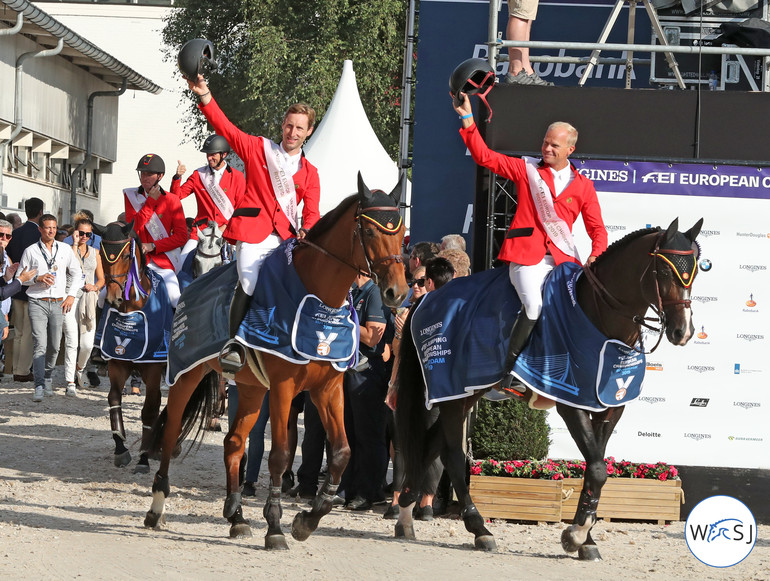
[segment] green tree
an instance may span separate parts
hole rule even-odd
[[[163,34],[167,58],[174,59],[182,45],[189,39],[202,37],[212,41],[219,66],[207,79],[215,98],[232,122],[245,131],[274,138],[280,136],[280,126],[285,109],[293,102],[304,101],[314,107],[320,119],[328,107],[337,87],[344,59],[352,60],[363,105],[375,132],[386,149],[395,158],[398,148],[401,83],[406,0],[321,0],[314,2],[303,0],[233,0],[227,2],[204,0],[179,0],[166,22]],[[197,137],[204,129],[204,119],[194,111],[196,103],[190,98],[190,130]]]

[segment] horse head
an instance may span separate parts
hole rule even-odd
[[[131,296],[131,287],[135,284],[141,288],[141,278],[144,272],[145,258],[141,248],[141,243],[133,228],[133,220],[131,223],[113,222],[104,227],[100,251],[106,284],[106,302],[116,308],[120,308]],[[134,294],[134,299],[140,298]]]
[[[221,265],[223,261],[221,252],[225,242],[221,231],[215,221],[209,219],[207,223],[204,227],[198,226],[198,242],[192,267],[193,271],[193,277],[196,278],[204,274],[217,266]]]
[[[664,313],[665,327],[667,339],[674,345],[685,345],[694,334],[694,327],[692,322],[691,303],[690,297],[692,285],[697,274],[700,249],[695,240],[701,229],[703,222],[702,217],[691,229],[683,233],[678,231],[678,219],[674,219],[667,229],[659,237],[652,255],[654,259],[654,273],[660,307]]]
[[[399,181],[389,195],[380,190],[369,190],[359,171],[358,176],[358,209],[357,213],[358,225],[357,233],[360,237],[360,245],[367,268],[373,280],[379,286],[385,306],[394,308],[400,306],[406,298],[408,292],[401,250],[405,228],[399,209],[399,202],[406,185],[406,173],[401,174]]]

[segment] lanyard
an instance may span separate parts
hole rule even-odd
[[[55,263],[58,252],[58,246],[55,240],[52,245],[55,247],[55,251],[49,260],[47,254],[43,245],[38,240],[37,244],[40,250],[47,265],[49,271],[56,271],[58,268]]]

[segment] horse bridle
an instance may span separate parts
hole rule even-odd
[[[134,239],[130,237],[122,240],[110,241],[101,240],[100,252],[103,259],[110,265],[115,264],[122,256],[127,247]],[[128,285],[128,280],[131,275],[133,266],[129,265],[128,271],[122,274],[117,275],[105,273],[105,288],[111,284],[116,284],[120,288],[121,294],[128,300],[126,289]],[[108,245],[113,246],[122,245],[119,251],[115,254],[115,258],[111,260],[107,255],[106,248]],[[118,279],[126,279],[125,284]],[[141,289],[141,284],[138,285]]]
[[[666,249],[660,249],[660,244],[666,232],[660,232],[656,238],[654,250],[648,254],[652,257],[639,279],[641,284],[648,272],[652,272],[655,283],[656,302],[648,301],[648,308],[653,310],[655,317],[648,317],[627,314],[627,309],[617,298],[612,295],[589,266],[583,265],[583,271],[594,293],[594,300],[601,299],[604,304],[625,318],[632,320],[637,326],[637,332],[641,345],[641,349],[637,349],[635,345],[630,346],[640,353],[653,353],[660,344],[666,327],[666,316],[663,307],[682,304],[684,308],[691,308],[691,299],[663,300],[661,296],[657,269],[650,270],[658,258],[667,263],[676,274],[685,289],[689,289],[693,282],[697,271],[697,260],[692,275],[686,272],[680,273],[678,268],[664,255],[685,256],[693,256],[697,250],[693,248],[688,250]],[[645,352],[642,337],[642,326],[658,334],[658,339],[651,350]],[[597,304],[597,312],[601,320],[601,312]],[[654,326],[647,321],[658,323],[659,327]],[[684,281],[689,277],[689,282]]]
[[[381,263],[391,260],[397,263],[403,263],[403,258],[400,254],[396,255],[392,254],[373,260],[370,258],[363,234],[362,218],[363,218],[374,224],[380,230],[388,234],[397,234],[403,227],[403,222],[400,218],[398,226],[394,227],[387,225],[383,225],[370,216],[366,216],[366,212],[379,211],[396,212],[398,207],[390,206],[375,206],[362,209],[359,201],[355,218],[357,225],[356,233],[362,248],[367,265],[368,271],[364,271],[361,267],[355,265],[331,253],[322,247],[310,241],[306,237],[297,240],[298,244],[310,247],[335,260],[355,271],[359,275],[372,278],[375,284],[378,284],[378,276],[375,271],[374,268]]]

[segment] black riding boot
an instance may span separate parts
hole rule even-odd
[[[521,352],[526,345],[537,321],[529,319],[522,308],[514,324],[511,333],[504,368],[506,374],[501,383],[502,390],[514,390],[520,393],[524,393],[526,387],[511,374],[511,372],[518,357]]]
[[[239,282],[236,288],[231,304],[229,314],[229,329],[231,338],[223,347],[219,355],[219,362],[223,371],[223,376],[227,379],[234,379],[234,375],[245,365],[246,353],[244,346],[235,340],[236,333],[249,308],[251,300],[251,296],[246,294]]]

